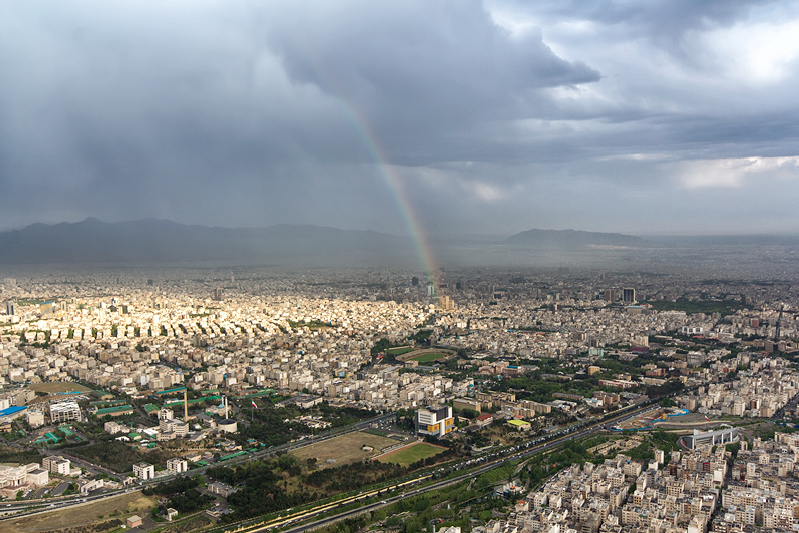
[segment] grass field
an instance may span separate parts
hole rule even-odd
[[[426,458],[434,456],[446,449],[426,443],[417,443],[384,456],[377,460],[381,462],[392,463],[396,463],[402,466],[406,466]]]
[[[396,444],[396,440],[364,432],[354,432],[301,448],[291,453],[299,460],[303,462],[310,458],[317,458],[317,468],[322,468],[326,466],[336,466],[362,460],[379,454],[381,449]],[[371,452],[367,452],[360,449],[364,445],[370,446],[375,449]],[[325,461],[335,458],[335,463],[330,464]]]
[[[104,522],[116,518],[124,521],[128,517],[135,514],[143,517],[149,515],[150,509],[157,505],[157,498],[144,497],[140,492],[133,492],[114,497],[107,498],[68,509],[56,511],[5,521],[0,530],[22,533],[35,533],[43,531],[54,530],[83,526]]]
[[[440,353],[425,353],[407,359],[411,361],[416,361],[420,363],[431,362],[448,357],[450,354]]]
[[[88,392],[92,390],[78,383],[64,382],[49,382],[47,383],[36,383],[29,386],[32,391],[39,392],[51,393],[70,392]]]

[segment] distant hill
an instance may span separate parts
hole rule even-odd
[[[166,220],[147,219],[133,222],[106,223],[90,218],[82,222],[51,225],[35,224],[22,229],[0,233],[0,264],[106,263],[125,264],[200,262],[253,263],[294,266],[335,266],[365,264],[370,265],[400,262],[414,259],[409,241],[401,237],[370,231],[351,231],[308,225],[279,225],[263,228],[227,228],[185,225]]]
[[[568,248],[585,247],[643,247],[653,245],[648,240],[635,236],[613,233],[604,233],[570,230],[550,230],[532,229],[511,236],[507,239],[506,243],[552,247],[564,247]]]

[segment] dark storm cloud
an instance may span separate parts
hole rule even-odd
[[[630,221],[645,220],[641,228],[669,225],[669,210],[657,199],[668,198],[674,211],[689,212],[702,205],[706,222],[727,228],[730,209],[707,209],[704,193],[724,190],[725,201],[746,206],[764,185],[781,187],[783,203],[798,196],[793,164],[799,133],[796,99],[799,18],[796,2],[514,2],[440,1],[376,2],[327,0],[315,2],[95,3],[2,3],[0,11],[0,228],[95,217],[110,221],[157,217],[192,223],[258,226],[286,222],[406,232],[385,171],[396,177],[427,231],[515,231],[538,227],[573,227],[635,232]],[[598,220],[594,206],[627,206]]]
[[[298,82],[310,83],[358,108],[383,131],[389,134],[405,132],[424,135],[468,126],[476,120],[517,118],[535,114],[541,88],[592,82],[599,80],[599,73],[580,62],[570,62],[557,56],[543,41],[539,31],[515,39],[492,22],[480,4],[474,1],[377,3],[320,1],[272,20],[269,43],[279,55],[292,78]]]
[[[372,4],[320,2],[316,5],[283,4],[267,9],[237,4],[112,6],[107,4],[5,5],[2,65],[8,76],[0,94],[4,117],[0,163],[3,195],[7,200],[4,225],[28,222],[12,205],[39,205],[56,219],[72,209],[114,219],[149,215],[204,220],[190,211],[203,211],[218,223],[265,223],[282,221],[322,200],[312,194],[330,179],[335,190],[349,189],[362,203],[390,201],[390,195],[362,185],[348,166],[374,162],[352,111],[362,115],[393,160],[433,162],[462,155],[463,146],[445,142],[435,149],[436,136],[456,136],[479,120],[525,116],[543,87],[596,81],[599,74],[583,64],[558,58],[542,41],[540,33],[516,39],[494,24],[478,2]],[[264,193],[264,212],[242,217],[233,191]],[[312,211],[332,216],[335,210],[316,205]],[[212,207],[239,215],[219,215]]]

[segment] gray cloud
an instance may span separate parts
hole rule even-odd
[[[462,1],[377,3],[345,0],[257,5],[246,3],[3,3],[0,11],[0,229],[93,216],[110,221],[155,217],[212,225],[257,226],[286,222],[403,232],[402,208],[382,174],[387,170],[400,182],[426,231],[514,232],[535,226],[622,231],[687,231],[698,226],[683,221],[692,215],[706,231],[791,228],[799,221],[788,206],[799,194],[799,176],[791,165],[764,164],[745,170],[735,161],[749,157],[797,156],[799,113],[795,100],[799,54],[792,31],[799,30],[797,2],[564,2]],[[765,216],[742,223],[729,207],[761,205],[784,218]],[[764,187],[780,187],[778,200],[762,196]],[[708,206],[709,191],[727,204]]]

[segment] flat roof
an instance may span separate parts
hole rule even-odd
[[[28,408],[24,406],[14,406],[1,410],[0,411],[0,417],[9,416],[7,415],[15,414]]]
[[[103,409],[99,409],[96,414],[99,416],[106,414],[110,414],[118,412],[128,411],[132,411],[133,407],[129,405],[124,405],[122,406],[105,408]]]
[[[157,391],[156,394],[161,395],[188,390],[187,389],[184,385],[183,387],[179,387],[161,391]]]

